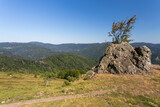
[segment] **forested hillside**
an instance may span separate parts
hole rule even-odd
[[[4,49],[0,49],[0,56],[4,56],[15,57],[21,57],[17,55],[12,53],[13,52],[10,52]]]
[[[24,43],[0,43],[0,49],[7,50],[5,51],[11,52],[9,53],[13,55],[5,55],[7,56],[11,56],[15,55],[21,57],[21,58],[32,59],[37,60],[35,59],[40,59],[45,58],[52,55],[58,54],[61,52],[56,52],[52,50],[39,46],[33,45],[34,44]]]
[[[48,66],[47,64],[44,64],[37,61],[28,60],[28,59],[17,58],[2,56],[0,58],[0,71],[7,72],[15,72],[28,73],[43,72],[47,71],[49,67]]]
[[[73,69],[84,70],[88,70],[90,69],[98,63],[96,61],[82,56],[71,54],[59,54],[61,55],[57,55],[51,56],[42,60],[43,61],[49,65],[52,69],[64,70],[65,69]]]
[[[0,71],[8,72],[7,71],[11,72],[15,72],[32,73],[37,73],[49,71],[49,72],[53,72],[59,70],[68,70],[73,69],[82,70],[86,70],[90,69],[94,66],[96,65],[96,61],[85,57],[71,54],[63,54],[61,55],[57,55],[51,56],[47,58],[40,60],[36,61],[27,59],[17,58],[2,56],[0,58]]]

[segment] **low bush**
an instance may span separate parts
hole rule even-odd
[[[72,69],[70,70],[63,70],[58,72],[58,78],[66,79],[70,81],[70,82],[73,81],[75,81],[78,77],[79,79],[79,76],[87,72],[84,70],[78,70]]]
[[[68,76],[67,79],[69,82],[73,82],[77,79],[74,77]]]
[[[64,81],[64,82],[63,86],[67,86],[71,84],[69,81]]]

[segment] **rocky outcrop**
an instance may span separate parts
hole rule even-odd
[[[96,73],[91,70],[90,70],[85,74],[88,76],[90,77],[88,78],[92,78],[95,74]]]
[[[111,45],[107,47],[105,54],[100,61],[99,65],[96,67],[95,67],[94,71],[97,73],[102,73],[106,72],[116,74],[122,74],[126,73],[127,74],[142,73],[146,73],[151,71],[151,52],[149,48],[145,46],[139,47],[135,47],[137,48],[132,47],[129,43],[124,42],[120,44],[111,44]]]

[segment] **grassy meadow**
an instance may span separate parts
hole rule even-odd
[[[78,98],[73,98],[67,99],[48,102],[28,105],[24,105],[24,107],[36,107],[42,106],[46,107],[61,106],[67,107],[70,106],[74,106],[78,107],[83,106],[95,107],[100,106],[109,106],[107,107],[114,106],[143,106],[156,107],[160,106],[160,71],[155,69],[153,69],[151,73],[145,74],[136,74],[132,75],[126,74],[121,75],[105,74],[99,74],[94,77],[93,78],[88,80],[83,80],[81,77],[80,79],[73,82],[72,81],[70,85],[65,86],[63,82],[67,80],[59,79],[53,79],[49,81],[49,86],[45,86],[44,80],[40,77],[34,78],[34,75],[28,74],[24,74],[16,73],[11,75],[8,73],[0,72],[0,102],[7,103],[19,102],[20,101],[48,97],[66,95],[72,95],[85,93],[94,91],[103,90],[107,90],[106,94],[99,95],[89,96]]]

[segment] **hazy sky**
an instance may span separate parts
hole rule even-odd
[[[86,43],[105,42],[105,40],[111,40],[107,38],[107,34],[111,29],[112,23],[115,19],[115,21],[119,21],[123,19],[129,18],[136,14],[137,16],[137,20],[135,24],[135,27],[132,32],[132,39],[135,39],[135,42],[141,42],[160,43],[160,0],[0,0],[0,42],[24,42],[35,41],[51,43],[55,44],[64,43]]]

